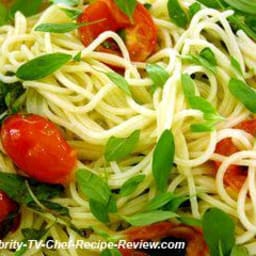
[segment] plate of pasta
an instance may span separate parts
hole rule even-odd
[[[167,256],[171,255],[204,256],[241,256],[256,255],[256,19],[256,1],[240,0],[98,0],[93,1],[73,0],[17,0],[11,1],[1,0],[0,5],[0,233],[0,256],[31,256]]]

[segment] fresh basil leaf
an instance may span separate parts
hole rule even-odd
[[[152,200],[150,200],[146,207],[146,210],[149,211],[155,210],[159,209],[164,206],[168,203],[175,197],[173,193],[167,192],[166,192],[155,196]]]
[[[118,249],[114,248],[112,249],[106,249],[101,252],[100,256],[122,256],[122,255],[119,251]]]
[[[197,0],[197,1],[210,8],[216,9],[220,9],[224,7],[223,6],[221,2],[222,1],[216,0],[209,0],[211,1],[207,0]]]
[[[7,23],[8,21],[8,11],[6,7],[0,2],[0,26],[1,26]]]
[[[191,20],[195,14],[201,10],[201,5],[197,2],[194,3],[189,6],[189,16]]]
[[[222,246],[222,251],[224,255],[229,255],[235,243],[235,225],[233,221],[230,216],[229,216],[224,212],[216,208],[210,208],[203,216],[202,222],[203,232],[204,238],[209,248],[211,255],[220,256],[219,251],[219,242]]]
[[[140,131],[139,130],[135,130],[131,135],[126,138],[122,138],[112,137],[107,142],[104,155],[105,155],[105,159],[108,161],[118,161],[124,158],[130,154],[135,148],[139,140],[140,135]]]
[[[81,53],[82,55],[81,51],[77,53],[73,58],[74,61],[80,62],[81,60]]]
[[[181,216],[178,218],[180,222],[186,225],[198,227],[201,227],[202,225],[202,221],[199,219],[198,219],[191,217],[183,216]]]
[[[25,228],[21,230],[21,231],[23,235],[26,240],[39,240],[44,236],[46,235],[49,230],[50,229],[39,229],[29,228]]]
[[[207,122],[196,124],[192,124],[190,128],[191,128],[191,131],[195,133],[210,132],[215,130],[215,126],[216,122],[211,122],[207,121]]]
[[[156,184],[158,191],[163,192],[165,192],[167,188],[168,184],[168,179],[172,169],[173,165],[174,158],[175,152],[174,136],[170,130],[165,130],[162,134],[158,141],[153,153],[152,171]]]
[[[91,200],[101,203],[106,206],[108,203],[111,196],[111,191],[107,184],[103,179],[89,171],[85,169],[79,169],[76,173],[76,179],[80,188],[81,191]]]
[[[195,96],[196,95],[195,91],[195,87],[194,82],[188,74],[182,74],[181,78],[183,90],[186,98],[189,101],[190,98]]]
[[[168,10],[169,16],[173,23],[174,23],[178,26],[182,28],[186,28],[188,24],[188,18],[186,13],[181,6],[178,0],[168,0],[167,6]]]
[[[217,65],[216,57],[215,56],[212,50],[208,47],[204,48],[200,53],[200,56],[204,59],[208,61],[211,65],[216,67]]]
[[[40,200],[40,203],[43,205],[55,215],[53,216],[58,216],[70,217],[69,209],[68,208],[61,205],[57,203],[51,201],[45,200]],[[32,202],[28,204],[29,207],[38,211],[42,211],[41,207],[40,207],[34,202]]]
[[[102,20],[97,20],[92,22],[76,23],[73,22],[69,23],[43,23],[38,25],[34,30],[37,31],[42,32],[61,33],[65,33],[70,32],[81,27],[99,23],[103,21],[105,19],[100,19]]]
[[[122,90],[129,96],[131,96],[131,91],[130,91],[128,82],[126,81],[124,77],[115,72],[109,72],[105,74],[107,75],[107,77],[117,86]]]
[[[0,172],[0,190],[4,191],[7,195],[15,201],[21,204],[28,204],[32,202],[33,202],[33,200],[26,186],[26,181],[28,182],[32,191],[36,196],[39,201],[43,200],[47,200],[54,197],[59,196],[62,194],[64,189],[63,186],[57,185],[50,185],[41,183],[18,175]]]
[[[127,180],[122,186],[120,190],[120,195],[123,196],[127,196],[134,192],[142,181],[144,180],[146,176],[144,175],[138,175],[136,176],[135,176]]]
[[[154,223],[159,222],[173,218],[177,217],[177,216],[174,212],[157,210],[158,211],[153,211],[139,214],[127,217],[123,217],[123,219],[133,226],[140,226],[149,225]]]
[[[25,92],[25,90],[20,82],[18,82],[10,84],[6,84],[0,81],[0,114],[6,113],[7,114],[3,116],[2,120],[8,115],[16,113],[20,111],[21,109],[22,104],[24,100]]]
[[[48,54],[37,57],[20,66],[17,71],[16,74],[17,77],[23,80],[37,80],[46,77],[59,69],[68,62],[72,59],[72,56],[67,54],[61,53],[51,53],[53,54]]]
[[[230,256],[249,256],[249,253],[246,247],[239,246],[235,245],[232,249]]]
[[[174,212],[176,212],[184,202],[185,202],[190,198],[187,196],[174,196],[174,197],[170,202],[165,205],[163,209],[166,210]]]
[[[189,97],[189,103],[191,107],[191,108],[199,110],[203,112],[204,113],[216,113],[216,111],[214,107],[209,102],[203,98],[199,96],[192,96],[194,97]]]
[[[14,17],[14,14],[18,11],[22,12],[25,16],[31,16],[38,13],[43,2],[43,0],[32,0],[34,1],[28,0],[16,0],[12,6],[11,5],[10,12],[10,16],[13,17]]]
[[[153,82],[152,88],[152,92],[154,93],[158,87],[163,88],[163,87],[168,79],[169,77],[169,75],[167,71],[160,66],[156,64],[147,64],[146,69],[147,72],[149,76]]]
[[[61,8],[61,9],[67,16],[73,20],[76,20],[83,12],[82,10],[78,9],[73,9]]]
[[[254,31],[255,33],[256,31],[256,20],[255,16],[246,15],[245,18],[245,20],[244,21],[247,26],[251,28],[250,29]]]
[[[135,0],[114,0],[114,1],[118,7],[119,7],[121,11],[127,15],[131,20],[132,17],[134,12],[137,5],[137,1]]]
[[[109,222],[108,211],[105,204],[103,204],[100,202],[93,200],[89,200],[89,203],[90,209],[93,215],[100,221],[106,224]]]
[[[236,10],[237,10],[241,12],[245,12],[243,13],[255,15],[256,13],[256,3],[254,1],[246,0],[223,0],[225,3],[229,5]]]
[[[238,74],[243,75],[242,69],[240,64],[232,55],[231,60],[231,65]]]
[[[199,54],[200,55],[187,55],[183,57],[183,59],[191,63],[193,63],[197,65],[200,65],[204,67],[210,71],[215,74],[217,73],[217,69],[216,68],[217,62],[214,54],[211,49],[207,47],[208,48],[204,48]]]
[[[148,10],[150,10],[152,8],[152,4],[146,3],[145,2],[144,7]]]
[[[56,4],[63,4],[69,6],[74,6],[79,5],[80,1],[78,0],[49,0],[51,3]]]
[[[256,94],[255,90],[250,87],[249,85],[242,81],[234,78],[232,78],[229,83],[229,89],[233,96],[239,100],[245,107],[253,113],[256,113],[256,103],[255,105],[256,99]]]
[[[116,199],[114,195],[115,194],[112,194],[107,205],[108,212],[111,213],[116,213],[117,211],[117,204]]]

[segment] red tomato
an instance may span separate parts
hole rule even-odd
[[[240,190],[244,183],[246,179],[247,175],[247,169],[244,167],[235,165],[231,165],[227,170],[225,173],[224,177],[224,181],[225,185],[229,187],[235,191],[240,191]],[[224,139],[217,144],[215,152],[217,153],[225,156],[229,156],[240,150],[234,145],[234,144],[230,138],[226,138],[228,139]],[[235,128],[243,130],[249,133],[254,136],[256,136],[256,119],[251,119],[253,120],[247,120],[242,122],[235,127]],[[221,163],[216,161],[215,160],[216,171],[216,173]]]
[[[1,130],[1,138],[3,146],[7,154],[20,169],[29,176],[39,181],[53,184],[62,183],[66,183],[70,181],[77,160],[75,151],[67,144],[57,127],[51,122],[45,118],[34,114],[26,115],[17,114],[7,118],[3,123]]]
[[[99,35],[103,32],[110,30],[116,32],[122,29],[124,30],[125,38],[125,42],[129,51],[131,59],[135,61],[143,61],[151,54],[155,51],[157,40],[157,32],[156,27],[150,14],[142,4],[138,3],[134,12],[132,19],[132,23],[127,15],[124,14],[114,2],[113,0],[98,0],[87,7],[78,19],[78,23],[87,22],[92,22],[103,19],[103,21],[90,25],[81,27],[79,30],[81,40],[86,47]],[[110,48],[103,45],[98,48],[99,51],[109,52],[116,54],[121,54],[114,43]]]
[[[159,240],[167,237],[171,237],[183,239],[187,241],[186,255],[189,256],[199,256],[197,255],[203,256],[208,255],[208,248],[203,238],[202,231],[198,228],[193,227],[181,224],[176,224],[168,222],[163,222],[141,227],[134,227],[129,229],[124,232],[125,235],[129,241],[140,241]],[[121,249],[120,251],[123,256],[142,256],[147,255],[142,252],[134,251],[136,250]]]
[[[0,191],[0,223],[4,221],[9,215],[10,214],[17,210],[17,204],[10,199],[5,193]]]
[[[130,56],[133,61],[144,61],[151,54],[155,51],[157,43],[157,30],[152,18],[147,9],[141,4],[137,4],[133,17],[134,23],[135,24],[128,27],[124,30],[125,36],[125,42],[129,52]]]
[[[106,31],[116,31],[130,25],[129,19],[126,15],[121,12],[113,0],[99,0],[86,7],[83,13],[79,16],[78,21],[79,23],[88,22],[93,22],[98,20],[102,20],[102,21],[92,25],[84,26],[79,29],[81,40],[85,46],[88,46],[97,36]]]

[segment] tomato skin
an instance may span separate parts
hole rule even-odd
[[[225,185],[229,187],[233,190],[236,191],[240,191],[247,177],[247,168],[246,168],[242,166],[233,165],[229,166],[225,173],[224,177],[224,181]],[[227,138],[222,140],[216,145],[216,149],[215,152],[217,153],[225,156],[229,156],[239,151],[239,150],[234,144],[231,138]],[[252,136],[256,136],[256,119],[250,119],[252,120],[247,120],[242,122],[235,127],[236,129],[240,129],[252,135]],[[221,163],[217,161],[215,161],[215,171],[217,172],[219,167]]]
[[[12,116],[11,116],[4,120],[1,130],[1,138],[3,146],[7,154],[22,171],[30,177],[42,182],[54,184],[60,183],[64,184],[69,182],[72,177],[72,172],[76,164],[77,160],[75,151],[67,144],[57,127],[52,122],[41,116],[32,114],[26,115],[17,114]]]
[[[176,224],[168,222],[161,222],[157,223],[148,226],[138,227],[134,227],[124,231],[125,237],[126,235],[127,240],[132,241],[139,241],[144,240],[142,241],[159,240],[167,237],[171,237],[183,239],[187,240],[186,256],[197,256],[199,255],[204,256],[208,255],[208,248],[203,238],[201,229],[181,224]],[[123,249],[119,251],[122,253],[122,256],[141,256],[148,255],[141,252],[134,250]]]
[[[17,210],[17,204],[8,197],[4,192],[0,191],[0,223],[4,221],[9,215]]]
[[[116,5],[113,0],[99,0],[85,8],[84,12],[80,15],[78,19],[78,23],[88,22],[92,22],[104,19],[104,20],[95,24],[90,25],[79,28],[80,37],[82,42],[87,47],[97,36],[106,31],[116,31],[125,27],[130,24],[128,17],[122,13]]]
[[[147,9],[141,4],[137,4],[133,17],[134,23],[135,24],[128,27],[124,30],[125,36],[125,42],[129,52],[130,56],[133,61],[144,61],[150,55],[155,51],[157,44],[157,30],[152,18]]]
[[[157,29],[149,12],[141,3],[137,3],[132,19],[130,21],[129,17],[122,12],[113,0],[98,0],[87,7],[78,19],[78,23],[87,22],[91,22],[104,19],[104,21],[79,28],[80,37],[83,44],[87,46],[100,34],[108,30],[116,32],[122,29],[124,30],[126,45],[130,54],[131,60],[136,61],[143,61],[151,54],[155,51],[157,42]],[[114,54],[120,55],[120,50],[115,47],[112,50],[101,45],[97,50]]]

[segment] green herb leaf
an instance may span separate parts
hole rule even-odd
[[[109,222],[108,212],[108,208],[107,210],[106,205],[94,200],[89,200],[89,203],[90,209],[93,215],[100,221],[106,224]]]
[[[199,55],[187,55],[183,57],[183,59],[191,63],[205,67],[207,69],[213,73],[216,74],[217,72],[216,66],[217,62],[214,54],[211,49],[207,47],[202,50]]]
[[[122,90],[129,96],[131,96],[131,91],[130,91],[128,82],[126,81],[124,77],[115,72],[109,72],[105,74],[107,75],[107,77],[117,86]]]
[[[201,227],[202,225],[202,221],[199,219],[198,219],[191,217],[183,216],[181,216],[178,218],[180,222],[186,225],[198,227]]]
[[[123,217],[125,221],[126,221],[133,226],[140,226],[149,225],[154,223],[159,222],[173,218],[175,218],[177,215],[175,213],[168,211],[163,211],[159,210],[157,211],[153,211],[139,214],[127,217]]]
[[[61,9],[67,16],[73,20],[76,20],[83,12],[82,10],[78,9],[73,9],[61,8]]]
[[[246,0],[224,0],[225,3],[229,5],[236,10],[240,11],[241,12],[245,12],[243,13],[255,15],[256,13],[256,3],[254,1]]]
[[[24,177],[18,175],[0,172],[0,190],[4,191],[7,195],[15,201],[21,204],[28,204],[32,202],[33,202],[33,200],[28,190],[27,191],[26,181],[28,182],[32,191],[36,196],[39,201],[43,200],[47,200],[54,197],[59,196],[63,193],[64,189],[63,186],[59,185],[51,185],[40,183],[31,179],[28,179]]]
[[[251,30],[255,32],[256,32],[256,20],[255,16],[246,15],[244,21],[247,26],[250,27]]]
[[[147,72],[149,76],[153,82],[152,89],[153,94],[158,87],[163,88],[163,87],[168,79],[169,78],[169,74],[160,66],[156,64],[147,64],[146,69]]]
[[[171,200],[170,201],[163,209],[166,210],[173,211],[171,212],[176,212],[184,202],[185,202],[190,198],[187,196],[173,196],[175,197]]]
[[[26,240],[39,240],[44,236],[46,235],[49,230],[50,229],[37,229],[29,228],[25,228],[21,230],[21,231],[23,235]]]
[[[197,2],[194,3],[189,6],[189,16],[191,20],[195,14],[201,10],[201,5]]]
[[[63,4],[69,6],[75,6],[79,4],[81,2],[78,0],[50,0],[51,3],[56,4]]]
[[[235,243],[235,225],[232,219],[224,212],[216,208],[212,208],[206,212],[203,216],[202,222],[204,238],[209,248],[211,255],[220,256],[219,251],[219,243],[221,243],[223,255],[229,255]]]
[[[80,189],[89,199],[100,203],[106,206],[109,202],[111,195],[111,191],[106,182],[98,176],[89,171],[85,169],[79,169],[76,173],[76,179],[80,188]]]
[[[189,99],[189,103],[191,107],[191,108],[199,110],[203,112],[204,113],[216,113],[216,111],[214,107],[209,102],[203,98],[199,96],[193,96],[195,97],[190,97]]]
[[[6,84],[0,81],[0,114],[6,113],[6,115],[4,115],[0,121],[2,120],[8,115],[16,113],[21,110],[21,106],[24,100],[25,92],[25,90],[20,82],[18,82],[10,84]]]
[[[188,24],[188,19],[187,15],[181,6],[178,0],[168,0],[167,6],[170,19],[178,26],[182,28],[185,28]]]
[[[155,196],[152,200],[150,200],[146,207],[146,210],[149,211],[155,210],[159,209],[164,206],[168,203],[175,197],[173,193],[167,192],[166,192]]]
[[[242,81],[234,78],[232,78],[229,83],[229,89],[230,91],[233,95],[236,98],[249,110],[253,113],[256,113],[256,103],[255,105],[256,99],[256,94],[255,90],[250,87],[249,85]]]
[[[167,188],[168,184],[168,179],[172,169],[174,160],[175,150],[174,138],[172,132],[168,130],[165,130],[162,134],[154,150],[153,155],[152,169],[154,178],[155,180],[158,191],[163,192],[165,192]]]
[[[135,10],[137,3],[137,1],[135,0],[114,0],[114,1],[116,4],[120,9],[121,10],[131,19]]]
[[[232,249],[230,256],[249,256],[249,253],[246,247],[238,246],[235,245]]]
[[[18,11],[22,12],[25,16],[31,16],[38,13],[43,2],[43,0],[32,0],[34,1],[28,0],[16,0],[14,4],[11,6],[10,11],[10,16],[13,17],[14,17],[14,14]]]
[[[144,180],[146,176],[144,175],[139,175],[132,177],[123,184],[120,190],[120,195],[123,196],[127,196],[134,192],[142,181]]]
[[[130,154],[135,148],[139,140],[140,135],[140,131],[139,130],[135,130],[130,136],[126,138],[120,138],[114,137],[114,136],[109,139],[106,145],[105,152],[104,154],[107,161],[118,161],[124,158]]]
[[[6,7],[0,2],[0,26],[1,26],[7,23],[8,19],[8,11]]]
[[[196,95],[195,91],[195,87],[194,82],[188,74],[182,74],[181,78],[183,90],[186,98],[188,101],[188,103],[190,98],[195,96]]]
[[[144,7],[148,10],[150,10],[152,8],[152,4],[146,3],[145,2]]]
[[[208,63],[209,63],[213,66],[217,66],[217,62],[214,54],[212,50],[208,47],[205,48],[200,52],[200,56],[204,59],[208,61]]]
[[[102,20],[97,20],[92,22],[76,23],[73,22],[69,23],[46,23],[40,24],[33,30],[42,32],[61,33],[65,33],[70,32],[81,27],[82,27],[98,23],[102,22],[105,19],[100,19]]]
[[[243,75],[242,69],[240,64],[232,55],[231,60],[231,65],[238,74]]]
[[[212,1],[206,0],[197,0],[197,1],[210,8],[217,9],[221,9],[223,6],[219,0],[210,0]]]
[[[37,80],[46,77],[59,69],[68,62],[72,59],[72,56],[67,54],[61,53],[55,53],[51,54],[48,54],[37,57],[24,64],[19,67],[16,73],[17,77],[23,80]]]
[[[101,252],[100,256],[122,256],[122,255],[119,251],[118,249],[114,248],[112,249],[106,249]]]
[[[82,55],[81,51],[77,53],[73,58],[73,60],[78,62],[81,61],[81,53]]]

